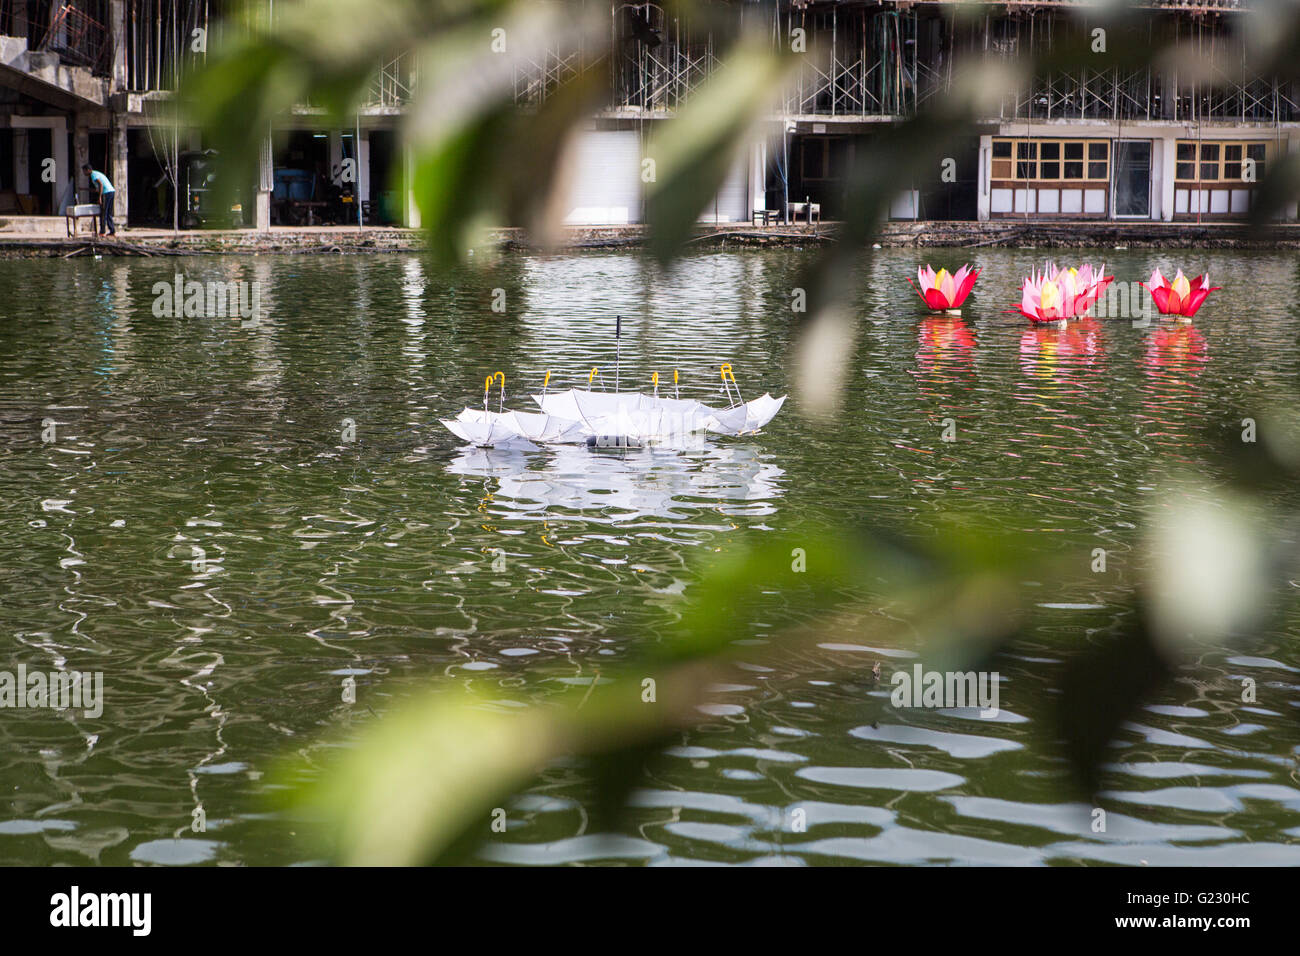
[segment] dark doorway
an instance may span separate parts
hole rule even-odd
[[[369,134],[369,163],[370,167],[369,196],[370,222],[387,225],[402,222],[401,168],[397,163],[397,151],[394,131],[387,130],[371,130]]]
[[[919,219],[971,221],[978,219],[978,203],[979,139],[972,137],[954,144],[948,156],[943,159],[933,175],[922,175],[919,171],[915,177],[915,187],[919,192]]]
[[[128,196],[130,203],[130,219],[133,225],[149,224],[169,228],[173,225],[172,189],[164,174],[163,164],[155,153],[148,129],[128,129],[127,137],[129,159]]]
[[[53,141],[51,129],[45,127],[35,127],[27,129],[28,159],[27,165],[29,182],[27,193],[35,197],[38,204],[35,214],[49,215],[54,212],[56,183],[47,183],[42,181],[42,174],[45,168],[45,161],[53,155]]]
[[[276,133],[273,150],[274,184],[271,200],[271,222],[282,225],[300,225],[321,224],[331,186],[329,159],[329,134],[323,130],[293,130]]]
[[[9,129],[0,129],[0,191],[16,191],[13,163],[13,131]]]
[[[821,216],[825,219],[840,219],[844,216],[847,180],[855,158],[857,143],[862,136],[809,134],[791,136],[789,150],[789,202],[821,203]],[[781,198],[778,194],[774,208],[780,209]]]
[[[1151,213],[1151,169],[1152,143],[1146,140],[1116,141],[1115,181],[1114,188],[1116,218],[1149,218]]]

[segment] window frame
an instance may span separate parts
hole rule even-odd
[[[1262,180],[1269,157],[1269,141],[1244,139],[1211,140],[1179,139],[1175,145],[1175,183],[1184,186],[1196,185],[1214,187],[1249,188],[1257,185]],[[1251,182],[1242,178],[1246,158],[1251,158],[1256,162],[1255,177]],[[1186,147],[1193,150],[1192,159],[1179,159],[1178,152]],[[1203,167],[1213,167],[1217,178],[1205,178]],[[1263,159],[1251,155],[1251,147],[1263,148]],[[1241,150],[1237,158],[1229,158],[1229,148]],[[1193,175],[1187,176],[1180,172],[1180,167],[1191,167]],[[1237,167],[1237,176],[1229,176],[1226,169],[1230,166]],[[1206,158],[1207,151],[1212,155],[1217,151],[1215,158]]]
[[[1113,170],[1113,150],[1111,140],[1106,138],[1058,137],[991,137],[994,148],[990,157],[989,173],[990,181],[1005,181],[1037,185],[1046,183],[1095,188],[1097,184],[1105,184],[1109,187]],[[1090,167],[1105,163],[1106,175],[1100,177],[1090,176]],[[998,144],[1010,144],[1011,157],[997,157]],[[1067,146],[1079,146],[1082,154],[1078,159],[1067,157]],[[1077,165],[1082,175],[1078,177],[1066,177],[1066,169]],[[1104,146],[1104,159],[1093,159],[1095,146]],[[1057,175],[1048,177],[1043,175],[1044,166],[1057,168]],[[1044,145],[1053,156],[1044,157]],[[1009,175],[998,175],[997,169],[1005,171]]]

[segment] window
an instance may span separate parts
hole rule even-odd
[[[1254,163],[1254,181],[1258,182],[1262,180],[1264,173],[1266,153],[1266,144],[1262,143],[1252,143],[1246,145],[1246,157]]]
[[[1062,145],[1058,142],[1045,142],[1041,144],[1039,152],[1040,164],[1039,168],[1040,178],[1047,180],[1056,180],[1061,178],[1061,168],[1059,160]]]
[[[1105,180],[1109,178],[1109,153],[1110,143],[1106,141],[1096,141],[1088,143],[1088,180]]]
[[[1051,183],[1073,180],[1080,181],[1110,181],[1110,142],[1106,140],[1051,140],[998,138],[993,140],[991,178],[995,180],[1040,181]]]
[[[1176,180],[1181,182],[1226,183],[1258,182],[1263,176],[1267,144],[1260,142],[1215,142],[1179,141],[1176,150]]]

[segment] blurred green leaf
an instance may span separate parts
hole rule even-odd
[[[1057,721],[1072,776],[1083,799],[1093,801],[1100,787],[1102,768],[1107,759],[1111,743],[1124,723],[1137,714],[1142,704],[1168,682],[1172,675],[1169,663],[1159,651],[1147,625],[1145,612],[1136,606],[1126,613],[1122,624],[1099,636],[1084,651],[1074,653],[1067,663],[1056,708]]]
[[[669,262],[694,231],[701,214],[718,193],[759,120],[777,104],[781,88],[798,60],[792,55],[772,51],[771,45],[756,38],[734,47],[724,66],[693,96],[671,123],[664,124],[647,148],[647,160],[654,163],[655,177],[647,187],[646,216],[651,229],[651,251],[663,262]]]

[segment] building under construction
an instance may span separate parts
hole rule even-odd
[[[387,64],[375,75],[368,97],[350,130],[321,127],[319,113],[305,104],[284,117],[274,131],[268,182],[246,184],[237,210],[212,210],[203,201],[214,165],[197,129],[178,129],[167,117],[181,74],[201,60],[222,29],[221,14],[236,3],[217,0],[0,0],[0,214],[12,228],[39,228],[24,218],[57,215],[76,199],[91,200],[82,163],[107,171],[116,188],[116,219],[134,226],[253,225],[259,205],[265,218],[294,226],[356,220],[358,210],[375,222],[400,222],[407,212],[387,173],[395,167],[396,128],[409,95],[411,78],[398,62]]]
[[[741,29],[758,30],[776,46],[809,51],[763,135],[739,159],[705,218],[723,222],[787,217],[796,204],[816,203],[826,220],[839,215],[854,155],[882,130],[951,91],[961,64],[972,59],[1051,62],[1054,51],[1080,50],[1093,34],[1087,8],[1070,2],[891,2],[768,0],[705,4],[703,25],[687,21],[672,7],[586,0],[609,20],[609,37],[591,49],[559,49],[516,66],[515,96],[520,109],[534,109],[560,84],[585,71],[600,70],[610,78],[608,104],[580,135],[570,223],[638,223],[645,207],[639,167],[647,137],[681,107],[721,63],[721,52]],[[894,217],[928,219],[1035,219],[1228,220],[1245,218],[1269,163],[1300,145],[1300,92],[1293,83],[1254,75],[1238,41],[1243,19],[1252,16],[1247,0],[1151,0],[1124,28],[1124,41],[1157,46],[1176,40],[1196,50],[1196,75],[1179,75],[1177,68],[1102,66],[1038,71],[1024,89],[1013,90],[954,153],[948,174],[915,181],[894,202]],[[134,225],[230,224],[196,213],[205,146],[196,130],[175,130],[162,118],[181,71],[204,53],[196,38],[218,30],[224,0],[0,0],[0,217],[58,215],[86,185],[77,172],[84,161],[107,171],[118,188],[118,219]],[[331,222],[358,216],[368,222],[416,222],[411,202],[395,188],[401,156],[397,132],[417,78],[401,58],[383,66],[350,129],[321,128],[318,113],[304,106],[278,122],[260,182],[249,184],[239,215],[245,224]]]

